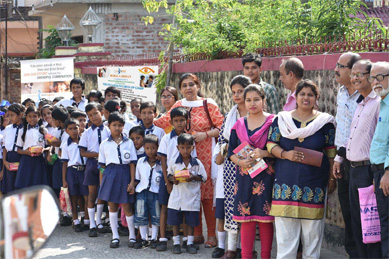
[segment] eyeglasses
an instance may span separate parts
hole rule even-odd
[[[349,68],[349,66],[340,64],[341,63],[336,63],[336,68],[342,69],[343,68]]]
[[[350,77],[351,79],[355,77],[358,79],[364,77],[365,74],[369,74],[371,72],[363,72],[365,73],[360,72],[355,74],[350,74]]]
[[[376,80],[379,82],[383,81],[386,76],[389,76],[389,74],[379,74],[376,76],[371,76],[368,78],[368,82],[371,83],[375,82],[373,81]]]
[[[174,97],[170,95],[169,95],[163,95],[162,94],[161,99],[170,99]]]

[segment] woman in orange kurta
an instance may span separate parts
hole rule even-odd
[[[215,231],[216,221],[213,208],[213,186],[211,177],[212,163],[212,147],[215,137],[217,137],[224,118],[219,109],[216,103],[213,99],[200,97],[199,93],[201,86],[199,80],[195,74],[187,73],[182,76],[179,83],[179,87],[184,99],[177,101],[167,113],[154,122],[155,125],[164,129],[170,126],[170,110],[176,107],[185,107],[189,112],[190,121],[187,126],[187,131],[193,135],[195,139],[197,156],[203,164],[206,170],[208,177],[206,183],[201,186],[201,200],[207,225],[208,239],[206,243],[206,247],[216,247],[216,242]],[[204,239],[202,234],[201,211],[200,212],[200,226],[195,228],[195,243],[202,243]],[[206,100],[208,110],[213,124],[216,128],[213,128],[208,118],[204,104]],[[172,189],[170,182],[167,186],[168,191]]]

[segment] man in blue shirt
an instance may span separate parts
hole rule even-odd
[[[377,204],[381,227],[381,236],[382,258],[389,258],[389,129],[389,62],[378,62],[373,65],[369,79],[373,89],[377,95],[381,97],[379,117],[377,125],[370,148],[370,154],[371,168],[374,173],[374,182]]]

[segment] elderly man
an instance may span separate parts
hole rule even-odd
[[[242,62],[243,66],[243,74],[251,79],[252,82],[261,86],[265,92],[266,100],[266,107],[267,107],[266,111],[272,114],[276,114],[280,111],[281,107],[279,100],[279,96],[276,88],[272,85],[265,82],[261,79],[260,75],[262,60],[259,54],[254,53],[250,53],[243,56]]]
[[[389,78],[389,62],[379,62],[374,64],[368,79],[371,84],[373,89],[378,96],[380,96],[380,108],[378,121],[371,145],[370,152],[371,169],[374,174],[374,181],[377,204],[381,227],[381,236],[382,258],[389,258],[389,129]]]
[[[293,57],[282,61],[280,68],[280,81],[283,83],[284,87],[290,91],[289,95],[288,93],[286,104],[282,107],[284,111],[291,111],[296,109],[296,105],[295,90],[297,85],[302,79],[304,75],[304,67],[302,61],[297,58]]]
[[[345,146],[346,150],[346,157],[350,162],[351,167],[349,173],[349,189],[350,209],[352,229],[356,246],[357,253],[359,258],[381,258],[381,247],[380,243],[366,244],[362,243],[362,233],[360,211],[360,206],[358,188],[368,187],[373,184],[373,177],[370,168],[370,147],[374,133],[377,124],[380,104],[380,99],[372,89],[370,82],[368,80],[372,64],[369,60],[359,60],[352,67],[350,78],[354,87],[360,94],[357,100],[358,104],[352,121],[350,135]],[[334,160],[334,167],[333,174],[335,178],[341,178],[342,176],[339,166],[343,163],[344,157],[337,155]]]
[[[83,95],[83,91],[85,90],[85,84],[84,80],[77,78],[71,80],[70,85],[70,89],[73,95],[73,97],[69,99],[63,99],[55,104],[56,106],[61,105],[65,107],[65,108],[69,106],[74,106],[78,108],[80,110],[85,112],[85,106],[87,105],[88,101]]]
[[[355,89],[351,82],[350,75],[352,66],[361,58],[359,54],[348,52],[341,55],[336,63],[335,72],[335,76],[336,82],[340,84],[341,86],[338,91],[337,98],[337,110],[336,117],[337,127],[335,139],[335,144],[337,148],[337,152],[342,154],[345,158],[345,148],[340,148],[346,144],[349,135],[351,122],[357,105],[356,101],[360,94]],[[338,195],[344,221],[345,225],[345,249],[351,258],[355,258],[357,254],[351,226],[350,206],[349,199],[349,175],[350,165],[346,158],[341,166],[342,178],[337,180],[338,186]]]

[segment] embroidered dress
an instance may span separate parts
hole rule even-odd
[[[223,173],[224,199],[224,208],[225,214],[224,221],[225,219],[224,228],[234,233],[238,233],[238,226],[237,222],[233,220],[234,202],[234,191],[236,179],[236,175],[237,167],[231,160],[225,158],[224,162]],[[225,124],[226,120],[224,120],[220,132],[218,140],[218,144],[221,145],[228,143],[229,140],[224,137],[223,133],[225,129]],[[239,117],[238,113],[235,122]],[[227,119],[228,112],[225,117]]]
[[[293,150],[295,146],[324,152],[321,168],[317,167],[295,162],[285,159],[277,159],[275,165],[275,179],[273,187],[273,198],[270,215],[278,217],[284,217],[304,219],[322,219],[324,215],[324,206],[326,190],[328,181],[329,167],[328,157],[334,158],[336,151],[334,144],[335,130],[333,123],[326,123],[318,130],[314,134],[304,138],[289,139],[282,136],[280,132],[279,123],[279,118],[276,118],[271,126],[269,130],[267,148],[270,150],[277,145],[281,146],[285,151]],[[305,128],[319,116],[316,115],[310,120],[303,122],[295,118],[292,118],[297,128]]]
[[[273,160],[265,158],[265,162],[268,164],[268,168],[253,178],[239,167],[236,176],[236,183],[234,187],[234,193],[235,197],[233,219],[237,222],[248,222],[252,221],[261,222],[273,222],[275,218],[269,215],[272,199],[272,188],[274,179],[273,168]],[[249,130],[247,124],[247,117],[240,118],[236,123],[232,129],[229,144],[228,153],[228,157],[230,157],[234,154],[233,150],[239,146],[243,141],[247,141],[252,147],[263,149],[266,147],[266,143],[268,130],[275,115],[269,115],[263,125],[253,130]]]
[[[176,102],[170,110],[165,115],[154,121],[154,125],[155,125],[163,129],[170,127],[170,111],[176,107],[184,107],[189,111],[190,117],[190,123],[187,125],[188,133],[201,132],[210,131],[211,127],[207,115],[203,106],[203,100],[193,101],[188,101],[184,99]],[[207,138],[204,140],[196,143],[197,158],[201,161],[204,166],[207,173],[207,182],[201,186],[201,199],[213,199],[213,189],[211,176],[212,154],[212,138]],[[220,128],[223,122],[223,115],[221,114],[217,105],[212,99],[207,98],[208,104],[208,108],[212,121],[216,127]]]

